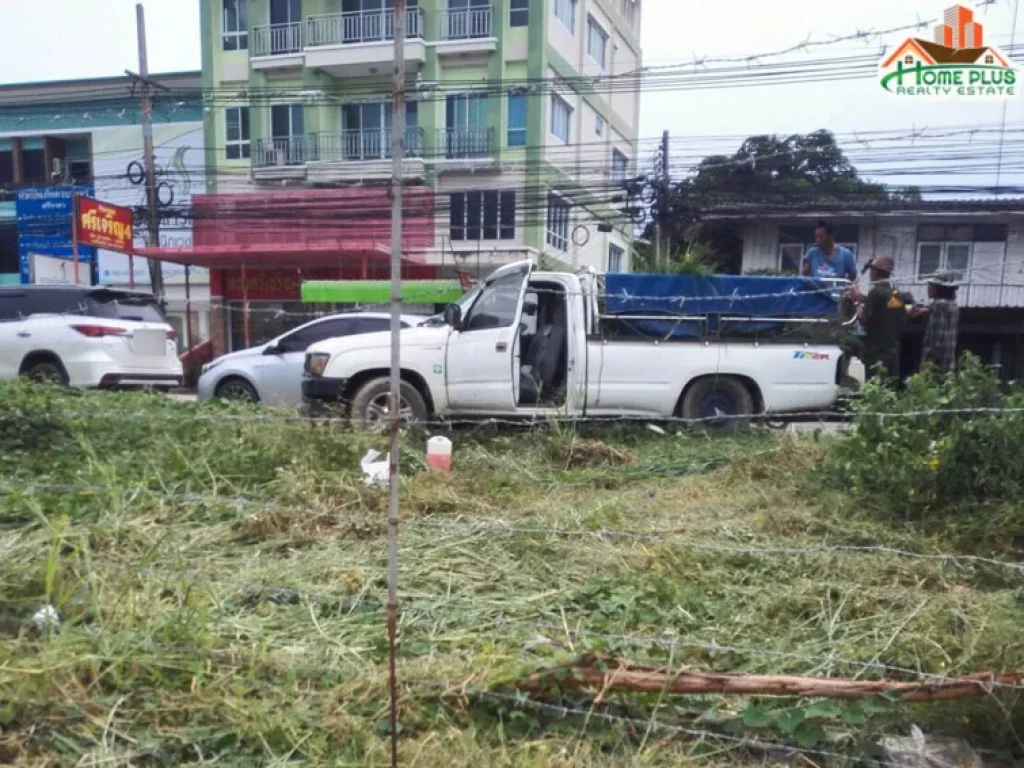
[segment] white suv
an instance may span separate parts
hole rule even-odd
[[[173,388],[181,385],[183,372],[177,353],[175,331],[168,325],[158,304],[152,295],[99,287],[26,285],[22,286],[0,286],[0,380],[12,380],[20,375],[57,380],[75,387],[89,388],[142,387]]]

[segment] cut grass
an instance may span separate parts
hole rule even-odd
[[[587,653],[615,654],[637,662],[707,670],[879,677],[881,666],[945,675],[1024,667],[1020,573],[982,562],[915,559],[896,554],[820,551],[824,545],[879,545],[925,554],[961,549],[974,555],[1005,558],[1013,537],[965,541],[964,536],[892,522],[819,482],[828,444],[754,433],[724,440],[608,427],[580,432],[456,432],[455,473],[445,476],[423,472],[423,435],[409,435],[404,443],[400,567],[401,758],[404,765],[618,766],[789,760],[785,752],[737,744],[746,737],[795,746],[786,731],[741,725],[746,700],[705,697],[573,697],[514,703],[514,681],[535,668]],[[358,463],[366,448],[384,449],[384,439],[340,428],[253,419],[257,411],[177,404],[156,397],[65,393],[16,386],[0,392],[0,439],[4,440],[0,543],[0,760],[20,765],[387,764],[387,666],[385,633],[386,493],[364,487]],[[829,722],[818,750],[864,755],[878,735],[917,723],[998,751],[1017,749],[1023,711],[1016,691],[969,703],[884,708],[863,723]],[[31,615],[49,603],[61,614],[61,632],[41,634],[32,628]]]

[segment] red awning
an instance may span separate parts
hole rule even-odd
[[[154,260],[181,265],[215,268],[262,267],[297,267],[338,266],[341,262],[376,261],[390,258],[390,248],[378,242],[347,239],[343,242],[328,242],[312,244],[261,244],[257,246],[222,245],[198,245],[191,248],[138,248],[134,255]],[[419,263],[404,255],[403,263]]]

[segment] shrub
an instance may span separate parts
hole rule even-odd
[[[945,378],[926,371],[909,379],[904,390],[899,392],[871,383],[866,386],[863,397],[855,406],[854,428],[848,439],[835,443],[830,475],[856,496],[873,498],[890,511],[912,518],[956,509],[963,505],[1020,501],[1024,485],[1024,392],[1001,393],[998,380],[971,355],[965,355],[958,372]]]

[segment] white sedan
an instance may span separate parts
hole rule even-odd
[[[198,400],[203,401],[216,398],[231,399],[280,406],[300,406],[302,402],[301,385],[305,353],[310,344],[338,337],[390,330],[390,314],[362,312],[326,316],[298,327],[262,345],[224,355],[205,365],[198,383]],[[403,315],[402,328],[416,327],[426,321],[425,317]]]

